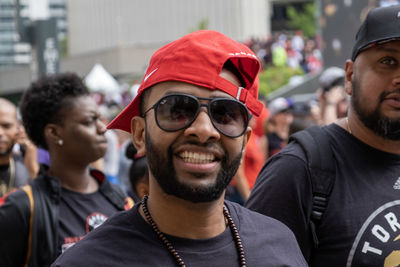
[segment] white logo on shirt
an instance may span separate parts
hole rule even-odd
[[[400,177],[398,177],[398,178],[394,185],[393,186],[394,189],[399,190],[400,188]]]

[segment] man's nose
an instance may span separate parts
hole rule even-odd
[[[396,74],[397,75],[393,78],[392,82],[392,85],[395,87],[399,87],[400,85],[400,67],[399,69]]]
[[[185,129],[185,134],[188,135],[196,136],[199,140],[201,142],[206,142],[210,140],[217,140],[220,138],[220,134],[214,126],[211,121],[211,119],[207,112],[206,108],[202,108],[199,113],[197,117],[188,128]]]

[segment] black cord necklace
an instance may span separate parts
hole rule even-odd
[[[177,262],[180,267],[184,267],[186,266],[184,262],[169,240],[166,237],[159,229],[157,225],[153,220],[149,212],[147,205],[148,196],[147,195],[143,197],[142,203],[142,209],[145,215],[146,219],[150,224],[160,240],[161,240],[168,250],[173,256]],[[239,262],[241,267],[246,267],[246,261],[243,246],[237,229],[232,218],[229,213],[227,209],[224,204],[223,210],[223,214],[227,221],[233,236],[235,243],[239,256]]]

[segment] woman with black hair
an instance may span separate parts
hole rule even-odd
[[[96,102],[91,98],[88,90],[77,75],[70,73],[49,76],[44,76],[30,86],[24,94],[20,106],[23,123],[29,137],[37,146],[48,150],[50,155],[50,165],[42,170],[38,177],[22,190],[11,193],[0,200],[0,266],[49,266],[61,253],[81,239],[89,232],[100,225],[110,216],[120,210],[130,207],[132,203],[119,189],[109,183],[102,172],[90,168],[90,163],[104,156],[107,146],[105,135],[106,127],[100,119],[100,114]]]

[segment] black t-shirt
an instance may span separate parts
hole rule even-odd
[[[82,240],[59,257],[52,266],[66,266],[70,267],[87,266],[177,266],[176,261],[151,228],[139,214],[137,204],[131,210],[114,215],[101,226],[89,234]],[[226,201],[226,204],[237,227],[242,241],[248,266],[307,266],[293,235],[288,228],[281,223],[273,219],[251,211],[235,203]],[[198,266],[239,266],[238,255],[230,229],[228,227],[222,234],[213,238],[197,240],[167,236],[187,266],[193,267]]]
[[[260,173],[246,206],[251,209],[283,221],[295,234],[303,253],[311,266],[398,266],[400,262],[400,242],[398,238],[400,231],[400,155],[387,153],[375,149],[363,143],[335,123],[325,128],[331,139],[331,144],[336,162],[336,180],[329,201],[327,209],[318,228],[319,246],[317,250],[313,250],[313,245],[309,223],[312,206],[312,190],[306,160],[306,156],[298,144],[291,144],[274,157],[265,165]]]
[[[62,253],[67,249],[83,238],[88,233],[103,223],[110,216],[118,210],[98,191],[94,193],[86,194],[74,192],[64,188],[62,188],[59,210],[60,214],[59,219],[59,236],[58,236],[60,252]]]

